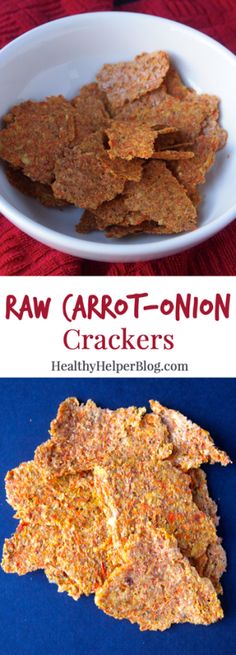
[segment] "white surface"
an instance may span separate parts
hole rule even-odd
[[[200,211],[199,227],[194,232],[173,236],[140,235],[116,241],[108,239],[101,233],[96,232],[86,235],[77,236],[74,228],[82,212],[77,209],[51,210],[41,206],[35,201],[22,195],[10,186],[2,169],[0,169],[0,211],[22,230],[47,245],[71,254],[93,260],[108,261],[137,261],[161,257],[182,251],[210,237],[230,222],[236,216],[236,189],[235,180],[236,158],[236,133],[235,129],[236,99],[234,91],[236,84],[236,57],[217,42],[197,31],[175,22],[142,14],[110,12],[101,12],[74,16],[54,21],[26,33],[0,51],[0,117],[13,105],[27,99],[41,100],[47,95],[64,94],[68,99],[74,96],[82,85],[93,80],[99,68],[105,63],[131,59],[140,52],[164,49],[173,57],[186,83],[198,91],[218,95],[221,99],[221,123],[229,132],[227,147],[218,153],[216,164],[208,176],[203,192],[204,199]]]

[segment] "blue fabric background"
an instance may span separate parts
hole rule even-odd
[[[218,501],[221,518],[220,530],[228,556],[228,570],[223,579],[224,593],[223,603],[225,617],[223,621],[208,627],[178,625],[163,633],[140,632],[137,626],[124,621],[117,621],[107,616],[95,607],[92,597],[83,598],[76,602],[64,594],[58,594],[56,586],[48,583],[42,570],[26,576],[7,575],[0,571],[0,655],[7,655],[197,655],[234,655],[236,651],[236,562],[235,558],[236,544],[235,509],[236,489],[234,465],[226,468],[207,466],[210,490],[214,498]],[[10,536],[16,525],[11,507],[5,503],[4,477],[7,470],[16,466],[22,461],[32,458],[35,446],[46,439],[50,421],[55,415],[58,403],[68,395],[75,395],[84,401],[90,396],[99,404],[113,408],[130,404],[147,404],[149,398],[158,398],[162,403],[179,409],[211,431],[217,445],[226,449],[235,461],[236,457],[236,442],[235,429],[236,421],[235,398],[236,384],[235,380],[122,379],[64,380],[5,380],[0,380],[0,411],[0,482],[1,496],[0,547],[5,537]]]

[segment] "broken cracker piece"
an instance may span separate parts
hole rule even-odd
[[[124,203],[129,211],[140,212],[148,219],[157,222],[160,227],[162,225],[171,232],[179,232],[193,229],[196,225],[196,210],[187,195],[184,189],[178,182],[162,161],[151,161],[145,165],[141,181],[137,183],[130,182],[126,185],[124,195]]]
[[[104,154],[105,148],[104,143],[106,139],[106,136],[104,130],[98,130],[89,134],[80,142],[79,147],[81,152],[84,153],[94,153],[95,155],[99,153]]]
[[[165,83],[168,94],[180,99],[183,99],[197,92],[192,89],[188,88],[183,82],[180,76],[173,63],[171,63],[168,71],[165,78]]]
[[[212,582],[218,593],[222,593],[222,587],[220,583],[220,579],[226,569],[227,563],[226,554],[221,544],[221,540],[218,536],[217,540],[209,544],[205,552],[200,557],[194,558],[192,562],[201,577],[208,577]],[[219,518],[217,515],[217,506],[216,504],[209,495],[206,474],[202,469],[191,469],[188,474],[190,476],[193,499],[199,509],[208,515],[217,527],[219,523]]]
[[[96,491],[107,520],[107,528],[111,535],[113,545],[118,553],[131,534],[135,532],[141,515],[145,524],[150,523],[156,528],[164,528],[169,534],[173,534],[176,538],[181,552],[188,557],[199,557],[205,553],[208,546],[218,540],[213,522],[193,501],[190,485],[191,481],[189,476],[176,468],[168,461],[156,462],[137,460],[132,459],[124,462],[115,461],[109,466],[95,466],[94,473],[94,482]]]
[[[81,588],[80,584],[78,584],[76,580],[71,579],[64,571],[59,569],[56,564],[50,564],[45,565],[44,571],[47,578],[50,583],[55,583],[58,588],[58,592],[61,593],[65,592],[76,601],[80,598],[81,594]]]
[[[125,546],[122,553],[124,563],[116,568],[107,579],[104,584],[95,594],[95,601],[98,607],[113,617],[120,619],[127,618],[133,623],[138,623],[141,630],[164,630],[168,628],[174,623],[183,623],[188,622],[207,625],[224,617],[222,609],[213,586],[209,579],[200,577],[195,568],[191,567],[187,558],[182,555],[173,536],[168,535],[163,529],[154,530],[149,527],[141,528],[138,533],[132,536]]]
[[[40,202],[45,206],[49,208],[60,208],[64,207],[69,204],[64,201],[54,197],[52,189],[50,185],[43,184],[39,182],[33,182],[30,178],[25,176],[19,169],[15,169],[8,165],[6,168],[6,174],[9,181],[15,188],[25,195],[34,198]]]
[[[160,51],[149,53],[144,53],[136,56],[134,60],[130,62],[124,62],[112,64],[105,64],[101,69],[96,77],[100,89],[105,92],[107,96],[112,109],[116,109],[123,106],[127,101],[130,102],[151,91],[159,88],[169,68],[169,59],[167,53]]]
[[[125,237],[130,236],[137,233],[162,235],[163,234],[167,234],[171,233],[169,228],[162,225],[159,226],[155,221],[146,220],[134,225],[126,225],[126,223],[113,226],[108,226],[106,229],[106,236],[110,238],[121,238]]]
[[[139,212],[128,212],[124,210],[124,215],[127,220],[122,220],[123,217],[117,213],[116,215],[112,208],[106,208],[103,206],[110,203],[104,203],[93,212],[86,210],[80,220],[80,222],[76,227],[77,232],[85,234],[97,229],[102,230],[106,229],[106,236],[110,238],[120,238],[142,232],[142,233],[155,234],[165,234],[171,233],[167,226],[158,226],[157,222],[146,220],[145,216]],[[110,225],[109,215],[113,214],[111,219],[115,224]]]
[[[95,209],[103,202],[111,199],[123,191],[126,180],[140,180],[142,172],[142,165],[140,161],[136,159],[128,162],[122,160],[111,161],[106,151],[95,154],[92,152],[82,152],[79,146],[75,146],[65,150],[62,158],[57,160],[55,168],[55,181],[52,186],[54,195],[59,198],[75,204],[76,206],[91,209]]]
[[[189,470],[189,475],[191,479],[191,484],[193,499],[197,506],[210,517],[217,527],[219,523],[219,519],[217,515],[217,506],[215,502],[210,498],[209,494],[206,475],[203,469],[195,469]]]
[[[113,110],[112,114],[115,119],[120,120],[132,120],[137,121],[148,124],[155,124],[155,110],[158,106],[165,98],[167,93],[165,84],[163,83],[159,88],[154,91],[147,93],[139,98],[131,102],[126,103],[122,108],[118,108],[117,110]]]
[[[220,580],[227,567],[227,561],[226,554],[221,544],[221,540],[219,538],[216,543],[209,544],[209,545],[205,553],[200,556],[199,558],[195,558],[192,562],[201,577],[209,578],[216,590],[217,594],[222,594],[223,592],[222,586]]]
[[[171,126],[180,132],[181,140],[192,141],[198,136],[207,118],[211,116],[217,116],[219,101],[217,97],[206,94],[199,95],[195,94],[191,94],[186,98],[182,99],[167,94],[165,89],[159,90],[159,94],[155,103],[150,93],[150,98],[144,96],[133,103],[128,103],[121,112],[116,115],[117,120],[124,119],[140,121],[150,125],[156,125],[164,127]]]
[[[2,566],[6,572],[16,572],[21,575],[39,568],[46,569],[54,580],[60,579],[63,572],[65,590],[71,595],[76,594],[77,599],[82,593],[87,595],[93,592],[105,579],[105,571],[110,569],[106,559],[106,541],[107,535],[105,519],[102,511],[98,506],[94,493],[93,477],[91,473],[80,475],[57,478],[51,476],[47,477],[45,472],[32,460],[9,472],[6,479],[6,485],[8,500],[17,511],[17,517],[22,519],[13,537],[5,541]]]
[[[35,456],[36,462],[43,468],[58,476],[92,469],[95,465],[111,461],[114,455],[122,460],[135,455],[142,458],[161,459],[168,457],[173,450],[168,435],[168,431],[161,420],[155,421],[145,414],[145,408],[130,407],[113,410],[99,408],[92,401],[88,401],[85,405],[81,404],[74,398],[69,398],[60,405],[56,419],[51,424],[51,439],[37,448]]]
[[[108,135],[109,145],[110,148],[108,152],[110,158],[113,159],[117,157],[128,160],[138,157],[146,159],[150,158],[153,154],[154,148],[154,142],[157,135],[157,131],[142,123],[133,123],[131,124],[127,121],[116,121],[114,120],[106,130],[106,134]]]
[[[0,131],[0,157],[16,168],[20,168],[24,174],[33,180],[49,185],[54,179],[54,168],[57,157],[61,155],[65,146],[71,144],[75,137],[75,124],[74,120],[75,110],[70,103],[62,96],[53,96],[41,102],[28,101],[14,107],[10,111],[4,118],[5,128]]]
[[[232,462],[225,452],[217,449],[214,444],[213,440],[208,432],[187,418],[178,411],[164,407],[159,402],[151,400],[150,402],[151,410],[162,419],[164,423],[168,428],[173,445],[173,452],[171,458],[172,463],[180,468],[184,471],[194,468],[198,468],[202,463],[219,463],[225,466]]]
[[[27,522],[21,521],[12,537],[5,540],[3,550],[3,556],[1,566],[6,573],[16,573],[19,575],[24,575],[29,572],[45,567],[48,562],[54,557],[55,549],[60,541],[60,531],[57,525],[50,525],[36,524],[32,522]]]
[[[203,135],[198,136],[192,148],[194,156],[190,163],[182,161],[176,162],[175,169],[175,173],[178,179],[183,185],[187,192],[190,193],[196,188],[196,185],[204,183],[207,172],[214,163],[219,141],[218,142],[218,137]]]
[[[109,115],[106,110],[102,99],[98,97],[96,93],[92,92],[91,96],[87,90],[87,93],[80,94],[71,101],[72,105],[75,109],[75,143],[79,144],[90,134],[96,131],[104,129],[109,125],[110,119]]]
[[[182,160],[191,159],[194,157],[194,153],[191,151],[185,151],[179,150],[175,151],[174,149],[169,149],[171,150],[165,150],[155,151],[151,156],[152,159],[174,160]]]
[[[79,233],[86,234],[92,231],[98,230],[96,218],[95,214],[88,210],[85,210],[83,213],[79,223],[76,226],[76,231]]]

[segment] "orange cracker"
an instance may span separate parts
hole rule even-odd
[[[217,449],[214,444],[213,440],[208,432],[187,418],[178,411],[166,408],[156,401],[150,401],[150,405],[153,412],[160,417],[168,428],[173,445],[173,453],[171,457],[171,462],[184,471],[194,468],[198,468],[203,463],[219,463],[225,466],[230,463],[230,459],[225,452]]]
[[[179,232],[194,228],[196,225],[196,210],[187,195],[184,189],[178,182],[162,161],[151,161],[145,165],[141,181],[137,183],[130,183],[126,185],[124,196],[127,209],[134,212],[141,212],[150,220],[155,221],[161,226],[168,227],[170,232]]]
[[[219,519],[217,515],[217,506],[215,502],[210,498],[208,490],[206,474],[203,470],[198,468],[189,471],[189,475],[191,479],[191,484],[193,499],[197,506],[210,517],[217,527],[219,523]]]
[[[180,161],[175,164],[175,173],[180,182],[184,185],[185,189],[190,193],[195,188],[197,184],[202,184],[205,180],[207,172],[214,163],[219,141],[217,136],[200,135],[197,138],[194,145],[191,147],[195,157],[189,162]]]
[[[12,108],[8,115],[4,117],[5,128],[0,131],[0,157],[10,163],[13,167],[22,169],[23,173],[34,181],[38,181],[44,184],[50,184],[54,178],[54,168],[57,157],[61,155],[65,146],[73,142],[75,137],[75,125],[74,121],[75,111],[70,102],[62,96],[48,98],[41,102],[25,102]]]
[[[155,112],[155,121],[163,125],[170,125],[180,130],[183,137],[187,140],[192,140],[199,134],[204,120],[214,111],[219,100],[213,96],[192,94],[192,95],[185,99],[181,99],[168,95],[164,98],[163,102],[158,105]]]
[[[94,231],[98,229],[97,224],[96,217],[94,213],[93,213],[89,210],[85,210],[81,218],[79,223],[76,226],[76,231],[79,233],[86,234],[92,231]]]
[[[99,153],[104,154],[105,146],[104,148],[104,143],[106,139],[105,131],[101,129],[89,134],[80,142],[79,146],[82,153],[92,153],[97,154]]]
[[[158,106],[164,99],[167,93],[165,84],[163,83],[159,88],[154,91],[147,93],[139,98],[131,102],[126,103],[121,109],[113,110],[112,115],[118,120],[132,120],[150,124],[155,123],[155,110]]]
[[[223,591],[222,586],[220,580],[227,567],[227,561],[226,554],[221,544],[221,540],[219,538],[216,543],[211,543],[208,547],[205,553],[200,556],[199,558],[195,558],[192,562],[201,577],[209,578],[214,586],[218,594],[221,594]]]
[[[194,156],[194,152],[190,151],[186,151],[180,150],[175,151],[174,149],[169,149],[171,150],[162,150],[154,152],[151,156],[152,159],[174,160],[185,160],[192,159]]]
[[[168,457],[172,451],[172,447],[167,430],[161,421],[154,419],[145,414],[145,408],[130,407],[113,410],[99,408],[92,401],[88,401],[85,405],[81,404],[74,398],[69,398],[60,405],[56,419],[51,424],[51,438],[36,449],[36,460],[39,465],[57,476],[91,469],[97,464],[107,463],[115,456],[124,459],[131,456],[146,458],[162,459]]]
[[[95,601],[98,607],[113,617],[120,619],[127,618],[133,623],[138,623],[141,630],[164,630],[168,628],[174,623],[183,623],[188,622],[207,625],[214,622],[223,617],[223,612],[212,583],[209,579],[200,577],[196,570],[180,552],[175,538],[161,529],[154,530],[149,527],[141,527],[137,534],[132,535],[122,551],[123,564],[115,569],[95,595]]]
[[[123,191],[126,180],[136,180],[140,179],[142,172],[142,166],[140,161],[136,159],[130,162],[120,160],[112,162],[109,157],[106,151],[95,154],[94,152],[82,152],[79,146],[74,146],[73,148],[69,148],[64,151],[64,156],[56,162],[55,171],[55,181],[52,186],[54,195],[59,198],[75,204],[76,206],[91,209],[96,209],[103,201],[111,199]]]
[[[228,134],[226,130],[221,127],[214,116],[208,116],[205,122],[204,123],[203,130],[203,134],[217,139],[218,143],[217,148],[218,150],[223,148],[226,144],[228,136]]]
[[[13,536],[5,541],[3,549],[3,557],[1,565],[3,569],[6,573],[16,573],[19,575],[24,575],[29,572],[44,568],[55,556],[55,550],[60,542],[60,531],[57,525],[47,525],[34,523],[33,521],[28,523],[22,521],[18,526]]]
[[[77,598],[83,593],[87,595],[93,591],[104,581],[106,568],[106,525],[102,510],[98,506],[93,490],[93,478],[92,474],[71,476],[56,479],[51,476],[47,478],[37,464],[33,461],[23,464],[8,474],[6,481],[8,500],[17,510],[17,517],[22,519],[14,535],[5,542],[2,565],[5,572],[16,572],[21,575],[39,568],[47,569],[49,576],[54,577],[54,582],[58,577],[61,585],[61,576],[63,572],[67,592]],[[72,585],[76,585],[76,592]]]
[[[96,78],[100,89],[106,93],[111,107],[116,109],[123,106],[127,101],[131,102],[137,98],[151,91],[159,88],[169,68],[169,59],[167,53],[160,51],[150,53],[144,53],[136,56],[134,60],[130,62],[111,64],[105,64],[99,72]]]
[[[34,198],[40,202],[45,206],[49,208],[61,207],[65,207],[68,203],[62,200],[56,199],[53,194],[52,189],[50,185],[43,184],[39,182],[33,182],[30,178],[25,176],[20,170],[12,168],[11,166],[7,166],[6,171],[7,177],[10,183],[18,190],[25,195]]]
[[[92,212],[87,210],[84,214],[78,226],[77,227],[78,231],[85,230],[83,229],[90,231],[91,225],[95,227],[100,230],[104,229],[108,226],[114,226],[118,224],[129,224],[130,221],[132,221],[132,217],[136,215],[137,218],[136,223],[138,220],[138,213],[130,212],[127,209],[124,202],[124,195],[118,195],[117,197],[110,201],[102,203],[97,209]]]
[[[180,99],[183,99],[189,96],[195,92],[187,87],[183,82],[178,72],[172,63],[171,63],[168,71],[165,78],[165,83],[167,90],[168,94]]]
[[[218,98],[206,94],[198,95],[194,93],[183,99],[170,95],[164,90],[159,90],[159,95],[155,102],[152,100],[151,93],[149,98],[145,96],[134,103],[128,103],[120,113],[115,116],[119,120],[124,118],[144,122],[150,125],[156,125],[164,127],[171,126],[180,131],[181,139],[188,141],[192,141],[200,132],[204,123],[209,116],[217,117],[218,113]]]
[[[91,95],[88,93],[81,94],[72,100],[72,104],[75,109],[75,119],[76,143],[79,143],[91,133],[100,129],[106,128],[110,122],[110,118],[105,108],[102,100],[98,97],[96,93],[92,92]]]
[[[129,160],[135,157],[139,157],[148,159],[152,156],[154,149],[154,142],[158,132],[142,123],[130,123],[127,121],[116,121],[114,120],[106,131],[109,141],[109,149],[108,154],[111,159],[118,157]]]
[[[136,234],[142,233],[145,234],[154,234],[158,235],[171,233],[169,229],[162,226],[158,226],[158,224],[151,221],[145,220],[138,224],[134,225],[118,224],[120,225],[108,226],[106,229],[106,236],[110,238],[122,238]]]
[[[219,537],[216,542],[215,539],[207,548],[205,553],[198,557],[193,559],[193,563],[201,576],[209,577],[214,585],[218,593],[222,593],[222,588],[219,580],[226,569],[227,564],[226,555]],[[189,475],[191,480],[191,484],[193,499],[200,510],[204,512],[209,516],[217,527],[219,523],[219,518],[217,515],[217,504],[210,498],[207,485],[206,473],[200,469],[194,469],[189,471]]]
[[[106,236],[113,238],[120,238],[138,233],[161,234],[169,233],[169,229],[159,225],[153,221],[145,220],[145,216],[137,212],[129,212],[125,214],[127,219],[121,222],[122,216],[113,212],[112,220],[115,220],[112,225],[106,222],[106,218],[108,218],[110,213],[109,211],[99,211],[108,203],[104,203],[96,210],[96,214],[88,210],[85,211],[79,223],[76,227],[76,231],[80,233],[85,233],[85,234],[97,229],[102,230],[106,229]],[[135,224],[129,224],[128,220],[135,221]]]
[[[58,592],[61,593],[65,592],[71,597],[75,600],[79,599],[81,595],[81,587],[76,580],[74,580],[63,571],[58,568],[56,563],[52,564],[50,563],[45,565],[44,572],[49,582],[57,585]]]
[[[188,475],[177,469],[168,461],[156,463],[134,459],[123,462],[115,462],[109,467],[95,466],[94,475],[95,487],[103,509],[106,515],[108,531],[110,531],[114,547],[118,551],[130,535],[135,530],[140,517],[144,517],[144,521],[150,523],[155,527],[160,527],[176,537],[181,552],[188,557],[199,557],[205,553],[208,545],[217,541],[215,526],[210,517],[200,510],[193,501],[190,486],[191,481]]]
[[[82,226],[87,225],[87,220],[89,225],[91,215],[93,216],[96,224],[97,229],[101,229],[102,230],[106,228],[106,226],[122,223],[127,215],[127,209],[124,203],[124,195],[118,195],[117,197],[110,201],[102,203],[93,213],[87,210],[84,215],[84,218],[82,218]],[[80,227],[81,221],[80,223],[78,227]]]

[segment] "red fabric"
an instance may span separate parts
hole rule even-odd
[[[85,261],[55,251],[40,244],[21,232],[0,215],[1,227],[0,258],[0,275],[7,275],[204,275],[234,275],[236,271],[236,221],[214,237],[198,247],[175,256],[149,262],[128,264],[109,264]],[[138,0],[121,5],[118,0],[119,10],[147,13],[179,21],[204,32],[221,42],[232,51],[236,52],[236,0],[172,0]],[[43,23],[68,15],[90,11],[112,10],[117,8],[111,0],[37,0],[0,0],[0,48],[17,36]]]

